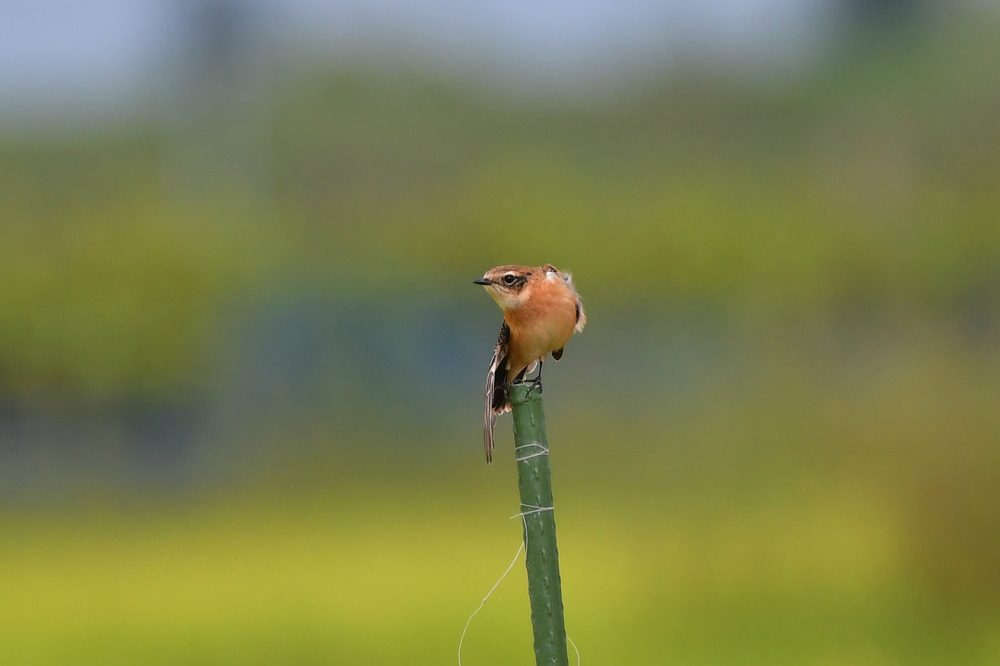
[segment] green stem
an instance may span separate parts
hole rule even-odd
[[[521,507],[523,519],[529,594],[537,666],[568,666],[568,658],[556,539],[549,459],[542,404],[541,391],[519,383],[510,388],[510,399],[513,413],[515,446]]]

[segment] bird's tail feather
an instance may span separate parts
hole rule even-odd
[[[510,330],[508,326],[504,321],[487,375],[485,391],[484,420],[484,446],[487,463],[491,463],[494,446],[494,433],[496,416],[510,410],[507,386],[509,366],[508,362]]]

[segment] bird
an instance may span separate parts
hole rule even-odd
[[[541,366],[549,353],[556,362],[562,358],[565,346],[574,333],[582,331],[587,320],[582,302],[576,290],[570,273],[561,271],[551,264],[538,267],[505,264],[491,269],[472,283],[482,285],[503,311],[504,318],[486,379],[484,414],[484,445],[487,464],[492,462],[496,417],[510,410],[509,385],[523,381],[526,374],[538,367],[538,375],[531,381],[541,390]]]

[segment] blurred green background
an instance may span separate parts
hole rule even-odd
[[[520,538],[509,416],[499,420],[497,464],[482,461],[480,390],[501,318],[495,304],[470,281],[498,263],[551,264],[573,271],[591,322],[546,373],[545,391],[568,630],[588,664],[785,664],[827,666],[999,663],[1000,650],[1000,18],[991,5],[963,9],[918,2],[831,2],[825,31],[796,33],[812,47],[757,59],[708,40],[704,50],[599,72],[588,64],[546,80],[455,66],[460,57],[412,58],[405,40],[379,34],[361,51],[288,55],[261,30],[275,15],[220,1],[187,4],[139,92],[87,111],[54,97],[12,107],[15,85],[0,103],[0,297],[0,663],[13,665],[216,664],[455,664],[461,627],[516,552]],[[523,566],[518,564],[471,624],[462,653],[466,665],[533,663]],[[536,18],[522,5],[509,20],[529,24]],[[747,5],[751,14],[781,9],[762,1]]]

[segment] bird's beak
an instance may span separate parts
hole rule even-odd
[[[487,278],[483,277],[484,278],[479,278],[473,281],[474,284],[483,285],[487,285],[491,284],[491,280]]]

